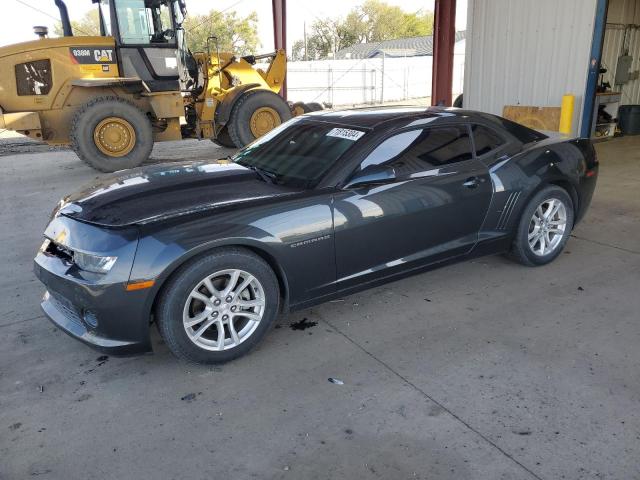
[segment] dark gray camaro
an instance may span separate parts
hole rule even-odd
[[[178,356],[201,363],[225,362],[244,354],[260,340],[280,311],[297,309],[453,261],[487,254],[506,253],[527,266],[544,265],[558,256],[589,204],[595,187],[598,166],[592,144],[586,139],[555,139],[495,116],[456,109],[400,107],[362,109],[314,114],[292,119],[227,160],[157,165],[107,177],[60,201],[45,232],[45,240],[35,259],[35,272],[47,289],[41,306],[50,319],[65,332],[105,352],[125,354],[150,351],[149,326],[154,319],[169,348]]]

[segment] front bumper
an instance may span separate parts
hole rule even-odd
[[[39,255],[35,260],[34,271],[47,288],[40,306],[46,316],[62,331],[99,351],[114,355],[128,355],[152,351],[149,339],[149,314],[145,312],[146,296],[144,292],[127,292],[122,283],[111,285],[91,285],[78,283],[55,272],[56,268],[48,264],[52,259],[43,258]],[[92,317],[86,316],[89,311]]]
[[[76,221],[63,216],[57,216],[51,221],[45,233],[46,237],[71,250],[111,252],[117,257],[116,263],[107,274],[96,274],[80,270],[63,250],[43,246],[34,259],[34,272],[47,289],[40,306],[48,318],[64,332],[98,350],[115,355],[121,354],[126,355],[151,351],[149,336],[149,323],[152,300],[151,290],[126,291],[126,287],[134,259],[137,246],[137,236],[131,232],[108,230]]]
[[[59,328],[72,337],[77,339],[99,351],[115,355],[123,355],[139,353],[146,351],[148,347],[138,342],[115,340],[102,336],[87,325],[75,308],[64,299],[46,291],[42,300],[41,307],[46,316]]]

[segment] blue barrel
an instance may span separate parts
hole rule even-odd
[[[619,107],[618,117],[620,129],[626,135],[636,135],[640,134],[640,105],[624,105]]]

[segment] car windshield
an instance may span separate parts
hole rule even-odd
[[[326,173],[365,133],[360,129],[344,128],[334,125],[294,118],[263,136],[240,151],[232,158],[235,163],[250,168],[280,184],[294,187],[311,188],[315,187]]]

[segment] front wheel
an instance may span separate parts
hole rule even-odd
[[[92,167],[103,172],[110,172],[137,167],[150,157],[154,142],[151,122],[144,112],[123,98],[112,96],[102,96],[94,99],[79,108],[73,118],[72,123],[70,137],[73,149],[80,159]]]
[[[227,128],[223,128],[218,134],[217,138],[210,139],[215,143],[220,146],[226,148],[236,148],[236,147],[230,136]]]
[[[236,102],[232,110],[227,127],[230,138],[237,147],[241,148],[257,139],[291,118],[292,114],[288,104],[280,96],[269,90],[258,89],[247,92]]]
[[[568,193],[563,188],[552,185],[543,189],[534,196],[527,205],[524,210],[513,242],[511,254],[516,261],[528,266],[538,266],[547,264],[554,260],[562,251],[572,231],[574,220],[574,209],[572,200]]]
[[[249,251],[237,248],[225,248],[192,260],[178,270],[163,290],[156,313],[159,330],[169,349],[178,357],[197,363],[208,364],[223,363],[242,356],[258,343],[278,314],[280,297],[277,279],[270,267],[263,259]]]

